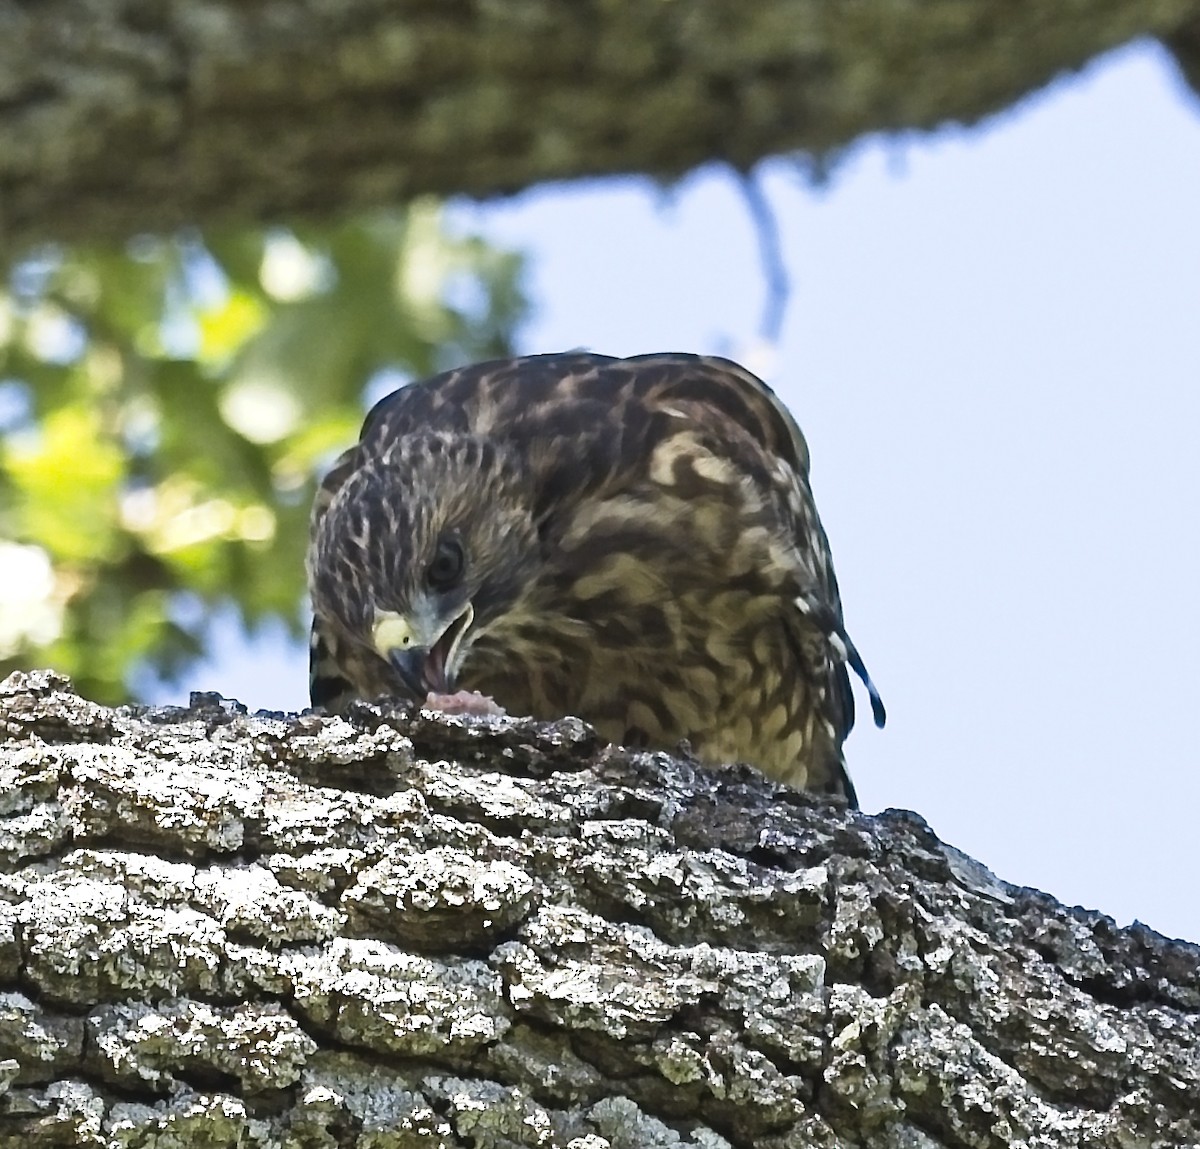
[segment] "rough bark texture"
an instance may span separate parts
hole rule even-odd
[[[450,718],[363,705],[351,719],[256,714],[207,694],[185,709],[105,709],[73,695],[64,679],[39,672],[0,684],[0,1145],[475,1147],[550,1146],[565,1149],[1013,1146],[1165,1147],[1200,1145],[1200,949],[1006,885],[938,840],[917,816],[895,810],[872,818],[813,801],[743,770],[707,771],[684,759],[605,748],[577,721],[544,726],[503,718]]]
[[[185,224],[268,219],[298,213],[316,216],[395,201],[423,192],[488,195],[548,180],[636,171],[671,178],[711,159],[746,167],[764,156],[800,149],[820,156],[872,131],[928,128],[947,120],[970,122],[1007,106],[1063,72],[1137,36],[1161,36],[1194,65],[1200,0],[1091,0],[1086,4],[1017,0],[830,3],[822,0],[654,0],[608,3],[549,0],[341,0],[336,4],[288,0],[0,0],[0,247],[12,251],[34,240],[123,235]]]

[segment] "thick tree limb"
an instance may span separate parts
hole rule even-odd
[[[214,696],[197,696],[191,709],[106,709],[77,698],[60,677],[16,674],[0,686],[0,882],[0,1145],[476,1146],[639,1147],[1162,1147],[1200,1144],[1200,950],[1003,883],[938,841],[917,816],[893,810],[873,819],[810,800],[742,770],[709,771],[685,760],[602,747],[583,724],[448,718],[363,706],[352,720],[247,714]]]
[[[636,171],[670,179],[712,159],[746,169],[765,156],[799,150],[821,156],[870,131],[930,128],[947,120],[970,122],[1009,105],[1053,78],[1137,36],[1162,36],[1193,65],[1200,0],[1095,0],[1087,4],[1048,4],[1040,0],[934,0],[919,4],[831,4],[813,0],[645,0],[623,4],[565,4],[551,0],[463,3],[363,0],[318,4],[225,0],[155,3],[144,0],[0,0],[0,247],[11,252],[35,240],[111,237],[177,226],[329,214],[393,202],[421,193],[488,195],[551,180]]]

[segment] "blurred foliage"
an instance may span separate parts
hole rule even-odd
[[[491,249],[479,238],[449,234],[439,206],[426,202],[319,230],[251,230],[135,241],[124,251],[80,248],[42,251],[13,268],[0,298],[0,678],[12,669],[45,664],[70,674],[83,693],[100,701],[127,701],[139,676],[171,679],[204,652],[213,613],[233,605],[249,630],[281,617],[298,633],[304,624],[304,568],[308,513],[316,476],[356,436],[368,402],[406,381],[459,363],[509,353],[512,330],[524,313],[520,257]]]

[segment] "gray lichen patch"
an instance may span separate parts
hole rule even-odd
[[[71,840],[71,820],[61,801],[35,803],[27,812],[17,813],[4,818],[0,830],[0,868],[7,870],[15,869],[32,858],[48,856],[61,849]]]
[[[275,723],[267,732],[257,728],[252,742],[261,761],[284,764],[301,781],[346,789],[392,787],[399,775],[412,768],[415,756],[411,739],[386,722],[366,729],[338,716],[305,715],[291,723]]]
[[[129,996],[187,993],[213,993],[219,990],[223,932],[214,920],[185,904],[165,907],[148,903],[102,875],[89,874],[86,859],[76,854],[81,868],[68,867],[28,881],[20,910],[24,934],[22,978],[52,1001],[78,1005],[119,1000]]]
[[[426,1089],[431,1099],[448,1117],[455,1132],[466,1144],[500,1146],[551,1146],[562,1131],[562,1116],[553,1114],[520,1089],[493,1081],[452,1077],[433,1077],[427,1080]]]
[[[415,782],[432,807],[442,812],[480,818],[491,827],[549,831],[556,827],[565,831],[573,825],[568,809],[539,792],[536,782],[493,772],[473,775],[455,771],[448,772],[436,762],[426,764]]]
[[[692,1128],[688,1134],[681,1134],[679,1130],[650,1114],[645,1113],[631,1098],[619,1094],[599,1102],[587,1111],[587,1120],[598,1132],[580,1141],[585,1149],[698,1149],[730,1149],[730,1142],[710,1129],[701,1126]]]
[[[286,1088],[296,1082],[309,1056],[318,1050],[315,1041],[301,1030],[294,1019],[277,1004],[216,1006],[181,998],[159,1006],[137,1003],[101,1007],[88,1017],[89,1061],[101,1078],[130,1090],[145,1086],[156,1092],[167,1092],[179,1077],[232,1078],[246,1094]]]
[[[341,912],[320,902],[305,892],[283,886],[275,875],[261,866],[211,867],[195,873],[193,903],[215,919],[230,938],[245,940],[272,947],[288,944],[316,943],[335,938],[344,928],[345,918]]]
[[[456,1064],[501,1038],[511,1024],[502,1005],[500,978],[481,961],[441,962],[407,953],[393,946],[364,939],[339,939],[325,948],[296,973],[294,996],[297,1009],[314,1025],[342,1043],[384,1053],[437,1056]]]
[[[390,835],[393,840],[404,836],[404,827],[422,827],[426,811],[423,799],[415,792],[399,794],[384,802],[353,792],[298,785],[275,788],[265,796],[255,844],[262,851],[297,854],[315,850],[347,849],[359,855],[376,844],[385,845]]]
[[[78,1016],[66,1016],[45,1008],[19,991],[0,992],[0,1032],[3,1036],[0,1059],[10,1060],[15,1068],[11,1080],[23,1084],[34,1082],[50,1082],[79,1071],[82,1063],[84,1047],[84,1019]]]
[[[680,849],[669,831],[637,820],[601,819],[584,824],[576,865],[606,909],[616,905],[650,925],[663,937],[680,940],[699,935],[712,938],[735,937],[751,931],[763,948],[795,947],[806,924],[812,931],[806,948],[817,948],[827,894],[828,872],[823,866],[808,867],[781,879],[778,872],[722,850]]]
[[[356,872],[368,863],[361,851],[348,847],[319,847],[298,856],[288,853],[270,854],[263,858],[262,864],[273,873],[282,884],[308,891],[318,897],[331,899],[352,882]]]
[[[151,739],[149,750],[122,745],[64,747],[63,760],[72,778],[64,797],[77,838],[103,840],[116,835],[127,843],[171,849],[193,855],[235,853],[244,847],[248,824],[260,819],[263,796],[262,783],[251,770],[236,768],[229,755],[206,753],[205,743],[186,739],[178,744],[168,766],[162,759],[163,737]]]
[[[395,1146],[399,1149],[431,1149],[435,1146],[455,1146],[463,1143],[453,1136],[453,1128],[442,1104],[435,1109],[421,1088],[422,1080],[420,1073],[405,1075],[394,1069],[344,1053],[321,1053],[312,1058],[303,1075],[296,1109],[290,1123],[299,1144],[337,1144],[338,1131],[351,1126],[360,1128],[362,1145]]]
[[[39,739],[28,745],[20,745],[9,750],[0,764],[0,817],[6,818],[28,812],[38,805],[57,803],[61,782],[61,758],[57,749],[46,745]]]
[[[649,1038],[678,1012],[717,991],[717,981],[692,975],[686,955],[659,941],[645,928],[616,925],[581,911],[546,905],[521,930],[522,940],[497,947],[495,958],[504,976],[508,998],[516,1010],[574,1030],[593,1029],[617,1040]]]
[[[520,1081],[531,1094],[559,1107],[569,1108],[605,1096],[611,1084],[598,1069],[573,1049],[570,1035],[562,1031],[549,1031],[538,1025],[530,1025],[518,1020],[507,1033],[507,1039],[492,1049],[491,1059],[499,1075],[506,1080]]]
[[[119,1101],[112,1105],[103,1126],[103,1139],[57,1142],[64,1145],[92,1145],[122,1149],[146,1146],[155,1149],[190,1149],[196,1147],[232,1149],[282,1149],[287,1144],[281,1123],[253,1118],[244,1100],[226,1093],[199,1093],[188,1090],[181,1090],[169,1099],[152,1104]]]
[[[438,847],[409,855],[389,855],[360,873],[342,898],[353,932],[383,938],[423,952],[448,952],[486,948],[526,917],[535,901],[536,883],[525,870],[509,861],[479,859],[464,851],[448,847]]]
[[[830,1055],[822,1071],[822,1078],[832,1110],[853,1113],[866,1132],[873,1132],[903,1117],[906,1105],[898,1098],[892,1074],[890,1053],[898,1034],[919,1007],[919,994],[911,984],[907,984],[886,998],[877,998],[852,985],[835,985],[829,996]]]

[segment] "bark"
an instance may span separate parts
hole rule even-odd
[[[491,195],[549,180],[638,172],[669,179],[714,159],[745,169],[764,156],[799,151],[821,157],[869,132],[926,129],[949,120],[971,122],[1010,105],[1062,73],[1138,36],[1160,36],[1182,53],[1193,75],[1200,0],[1094,0],[1085,4],[1048,4],[1043,0],[928,0],[922,4],[827,3],[822,0],[640,0],[634,2],[346,0],[333,4],[232,0],[41,0],[0,0],[0,248],[15,250],[35,240],[110,237],[186,225],[318,216],[399,201],[420,193]]]
[[[938,840],[916,815],[898,810],[870,818],[771,784],[747,769],[709,770],[683,758],[604,747],[583,723],[438,716],[364,705],[349,719],[258,713],[208,694],[183,709],[103,708],[73,695],[65,679],[43,671],[0,683],[0,1146],[560,1147],[564,1149],[1013,1146],[1165,1147],[1200,1144],[1200,950],[1006,884]]]

